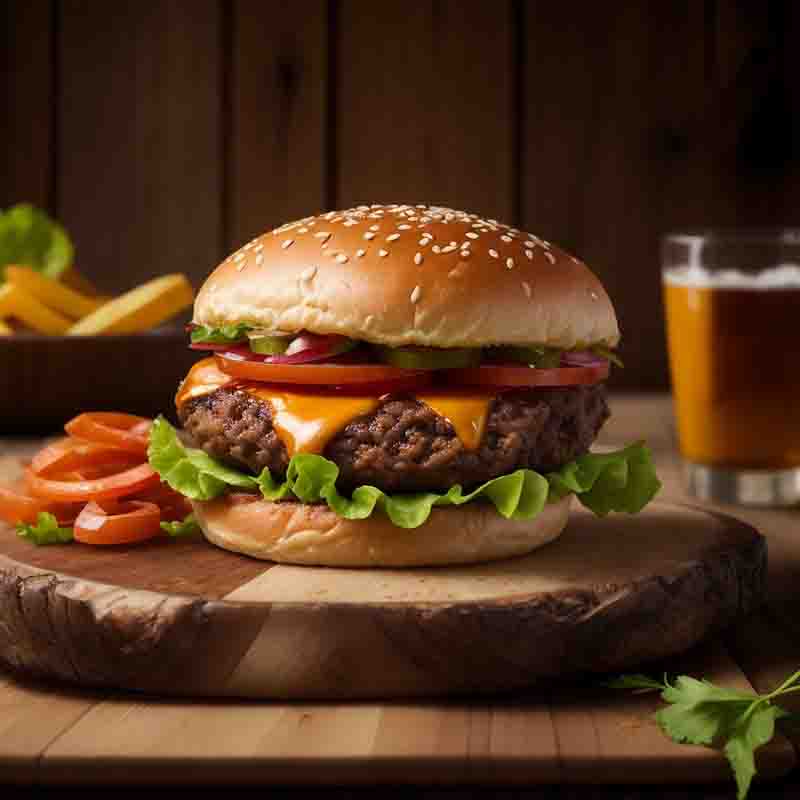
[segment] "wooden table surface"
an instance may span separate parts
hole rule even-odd
[[[47,759],[51,769],[59,764],[65,781],[81,780],[74,772],[75,760],[98,725],[119,740],[106,742],[110,748],[125,748],[129,736],[147,737],[147,711],[158,708],[160,701],[114,697],[98,692],[67,691],[16,683],[0,675],[0,737],[12,738],[18,748],[18,758],[5,758],[0,768],[0,781],[35,781],[41,761]],[[770,555],[768,602],[757,618],[728,634],[720,645],[759,691],[767,691],[800,665],[800,622],[796,613],[800,582],[800,514],[795,510],[769,510],[716,506],[720,510],[750,522],[767,537]],[[681,491],[670,400],[664,395],[613,396],[613,415],[602,434],[600,444],[615,445],[645,438],[652,448],[664,486],[662,498],[692,502]],[[515,794],[528,797],[627,799],[656,797],[672,800],[679,798],[734,798],[730,785],[655,787],[651,786],[555,787],[559,772],[549,775],[544,771],[540,781],[551,786],[516,790]],[[757,784],[751,794],[751,799],[800,797],[800,775],[797,770],[776,782]],[[193,724],[183,713],[172,714],[168,721],[174,729],[159,732],[161,741],[179,742],[183,736],[213,740],[213,717],[224,709],[210,707],[208,720],[212,725],[203,736],[182,726]],[[31,440],[0,439],[0,459],[18,457],[30,451]],[[425,729],[424,713],[399,706],[392,713],[409,715],[410,734]],[[202,775],[193,769],[192,759],[186,759],[186,783],[202,782]],[[346,741],[348,729],[345,706],[336,723]],[[447,747],[446,731],[440,731],[431,747]],[[309,748],[323,732],[311,730],[305,734]],[[509,703],[503,711],[513,729],[514,705]],[[125,772],[110,771],[107,780],[125,781]],[[423,784],[433,779],[420,772],[413,782]],[[611,781],[623,780],[618,772],[608,774]],[[800,712],[800,701],[785,704]],[[524,737],[525,731],[520,728],[514,736]],[[498,746],[513,748],[511,740]],[[151,780],[158,782],[160,776],[153,774]],[[317,782],[309,774],[308,784]]]

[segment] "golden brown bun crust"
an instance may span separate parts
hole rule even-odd
[[[567,524],[571,495],[549,505],[533,520],[510,520],[501,516],[490,505],[472,504],[449,508],[434,508],[428,520],[417,529],[396,528],[385,516],[377,513],[367,520],[345,520],[325,506],[260,500],[242,504],[231,504],[223,497],[207,502],[193,501],[194,511],[207,539],[220,547],[261,559],[294,564],[348,567],[396,567],[476,563],[523,555],[555,539]]]
[[[210,276],[196,297],[194,322],[214,326],[243,322],[273,330],[295,332],[304,329],[321,334],[333,333],[392,346],[411,345],[446,347],[503,344],[543,344],[566,349],[601,343],[614,347],[620,338],[615,313],[603,286],[586,265],[548,242],[498,222],[440,207],[374,205],[309,217],[261,235],[225,260]]]

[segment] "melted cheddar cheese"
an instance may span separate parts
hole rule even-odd
[[[312,388],[291,387],[236,380],[218,368],[214,357],[203,360],[194,365],[181,385],[175,399],[178,409],[190,399],[208,394],[225,385],[231,385],[271,405],[274,429],[285,445],[290,457],[296,453],[322,453],[328,442],[351,421],[377,409],[381,402],[381,397],[322,392]],[[450,422],[465,448],[476,449],[483,437],[489,410],[494,394],[441,390],[416,394],[416,398]]]

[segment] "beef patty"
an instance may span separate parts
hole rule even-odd
[[[466,450],[450,422],[422,403],[409,397],[389,397],[372,413],[355,418],[330,440],[323,454],[340,467],[339,488],[347,490],[361,484],[372,484],[387,491],[404,492],[427,490],[445,491],[456,482],[467,488],[522,467],[548,472],[586,452],[609,414],[603,385],[508,391],[492,400],[483,437],[477,449]],[[287,449],[272,427],[270,406],[241,390],[222,388],[208,395],[188,401],[178,412],[185,430],[195,445],[224,462],[257,473],[267,466],[276,478],[284,475],[288,462]]]

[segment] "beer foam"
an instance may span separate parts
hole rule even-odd
[[[800,288],[800,264],[786,263],[751,274],[736,270],[710,271],[696,264],[689,264],[667,270],[664,274],[665,281],[671,284],[702,288],[725,288],[758,289],[762,290]]]

